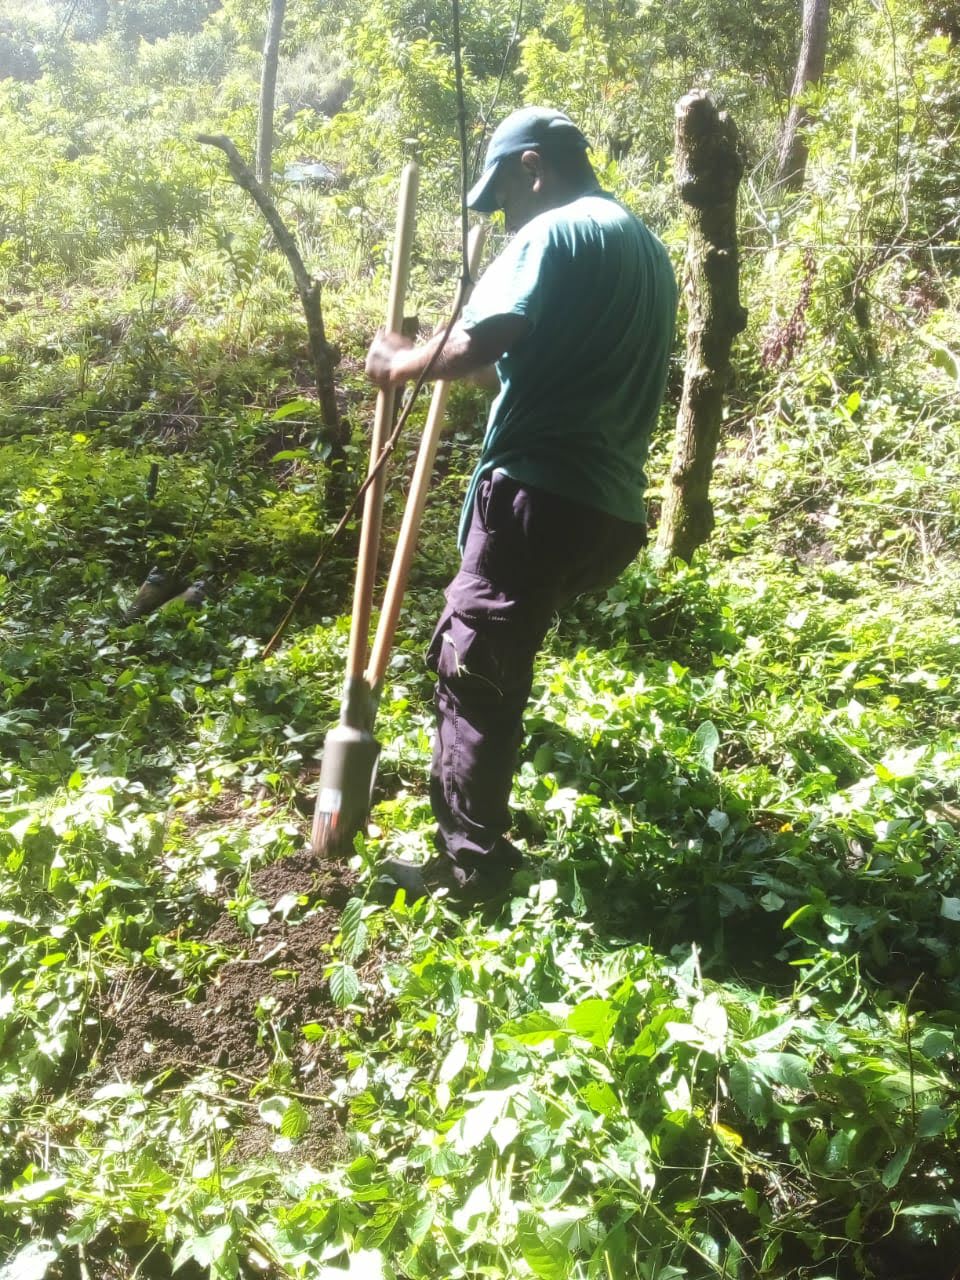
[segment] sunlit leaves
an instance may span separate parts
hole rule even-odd
[[[332,966],[329,978],[330,992],[335,1004],[342,1008],[352,1003],[359,993],[360,987],[359,978],[355,969],[348,963],[337,963]]]
[[[328,470],[276,253],[241,194],[219,180],[182,130],[202,114],[249,138],[255,65],[233,33],[255,34],[264,6],[232,0],[200,43],[157,41],[120,67],[64,36],[41,89],[1,83],[7,165],[1,372],[6,404],[53,404],[42,417],[19,415],[0,452],[0,559],[7,631],[0,656],[1,1108],[10,1132],[8,1280],[49,1273],[193,1263],[214,1275],[428,1280],[448,1275],[584,1280],[863,1270],[876,1239],[904,1244],[919,1274],[925,1245],[955,1256],[958,815],[954,284],[935,243],[908,245],[952,193],[956,76],[945,38],[919,34],[920,8],[897,9],[899,78],[890,76],[892,46],[837,58],[812,134],[814,186],[788,214],[764,188],[762,154],[778,119],[758,85],[777,78],[720,4],[697,10],[703,57],[738,47],[738,59],[707,68],[761,156],[744,219],[744,287],[757,327],[794,307],[808,244],[817,257],[804,338],[791,367],[759,372],[745,342],[712,492],[718,527],[702,561],[679,569],[637,560],[608,591],[568,605],[539,660],[513,800],[526,865],[501,911],[451,913],[447,899],[373,905],[381,856],[427,857],[432,832],[425,783],[432,718],[422,652],[456,556],[449,521],[482,428],[484,405],[460,388],[376,725],[383,752],[371,837],[357,842],[346,904],[325,903],[320,884],[258,891],[255,869],[305,847],[301,806],[343,683],[351,555],[335,553],[281,652],[264,665],[258,651],[342,507],[335,482],[365,467],[361,354],[378,317],[400,155],[414,136],[428,164],[414,291],[424,324],[446,298],[456,257],[448,9],[405,1],[298,8],[287,38],[300,49],[305,93],[354,62],[353,96],[329,119],[309,106],[281,125],[278,154],[336,156],[337,188],[280,193],[325,287],[355,432],[339,472]],[[465,14],[469,121],[539,95],[583,112],[599,165],[614,148],[623,158],[603,175],[679,246],[667,171],[674,81],[687,76],[690,35],[650,11],[535,3],[509,50],[515,7],[488,0]],[[130,992],[172,990],[190,1011],[216,1010],[226,960],[248,972],[263,1074],[246,1076],[225,1038],[217,1070],[155,1058],[147,1079],[96,1080]],[[215,567],[216,591],[202,614],[160,613],[125,629],[118,620],[153,558]],[[202,54],[235,67],[218,91],[200,83],[178,104],[150,83],[166,66],[182,88]],[[325,912],[329,927],[309,967],[291,971],[283,944]],[[204,911],[231,903],[223,940],[202,941]],[[852,314],[852,294],[866,282],[875,306],[869,331]],[[772,48],[778,0],[760,13],[761,45]],[[874,226],[887,207],[919,218],[915,227]],[[389,484],[386,533],[398,522],[402,485]],[[290,1019],[283,998],[296,985],[312,1007]],[[669,464],[653,443],[652,488]],[[872,9],[860,35],[888,35]]]

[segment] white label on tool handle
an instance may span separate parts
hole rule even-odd
[[[318,798],[317,806],[319,810],[327,812],[338,812],[342,806],[342,800],[343,794],[341,790],[332,788],[323,788],[320,792]]]

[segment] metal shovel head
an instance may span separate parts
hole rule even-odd
[[[326,736],[321,764],[319,790],[315,806],[311,842],[311,850],[318,855],[342,855],[352,852],[354,836],[365,827],[369,813],[379,745],[370,732],[341,724]]]

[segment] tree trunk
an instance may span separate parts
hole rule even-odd
[[[271,181],[274,126],[275,95],[281,35],[286,4],[286,0],[271,0],[263,51],[259,107],[255,170],[256,178],[265,191],[269,191]]]
[[[226,136],[199,134],[196,139],[200,143],[217,147],[226,155],[231,175],[238,186],[247,191],[260,209],[291,269],[305,316],[309,346],[323,422],[334,445],[340,446],[347,442],[337,408],[333,370],[338,357],[326,340],[321,305],[321,283],[308,273],[292,234],[286,226],[269,196],[242,158],[232,140]]]
[[[808,86],[818,84],[823,76],[827,48],[830,0],[804,0],[803,6],[801,46],[791,96],[791,107],[780,139],[776,182],[789,191],[798,191],[803,185],[808,153],[804,132],[810,115],[802,104],[803,95]]]
[[[676,108],[675,163],[679,193],[687,208],[688,234],[684,287],[688,316],[686,366],[681,404],[677,420],[673,461],[664,496],[657,546],[668,555],[688,560],[709,537],[715,524],[709,489],[722,420],[723,400],[730,376],[730,350],[734,337],[745,328],[747,313],[740,303],[736,219],[737,190],[743,171],[736,126],[726,113],[719,113],[707,94],[696,90],[681,99]]]

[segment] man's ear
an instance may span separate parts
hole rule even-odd
[[[538,191],[542,182],[544,173],[543,158],[538,151],[530,149],[521,153],[520,158],[521,166],[531,184],[531,190]]]

